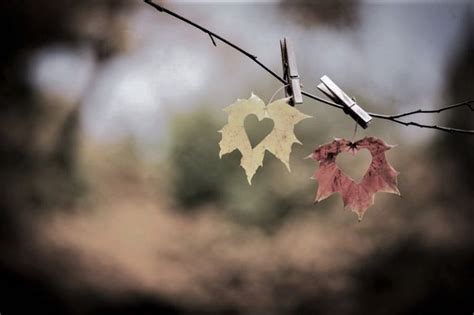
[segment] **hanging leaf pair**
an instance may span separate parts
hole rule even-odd
[[[318,161],[320,166],[312,178],[318,180],[319,184],[315,202],[319,202],[336,192],[340,193],[346,207],[357,213],[360,220],[367,208],[373,205],[375,192],[386,192],[398,194],[397,179],[398,172],[386,161],[385,152],[394,146],[386,145],[383,140],[372,137],[367,137],[354,143],[344,139],[337,139],[316,149],[308,158]],[[294,134],[294,128],[297,123],[309,117],[293,107],[288,105],[288,98],[280,99],[265,106],[264,102],[253,93],[249,99],[239,100],[224,109],[228,114],[228,122],[219,132],[223,135],[220,144],[220,157],[235,150],[239,150],[241,154],[241,165],[244,169],[250,185],[256,170],[263,165],[265,151],[269,151],[284,163],[290,172],[289,160],[293,143],[301,143]],[[372,154],[372,161],[367,172],[360,183],[356,183],[352,178],[342,172],[336,164],[336,156],[343,152],[355,153],[362,149],[366,149]],[[256,115],[259,121],[268,118],[274,121],[274,129],[264,139],[253,148],[252,147],[244,126],[245,118],[252,114]]]

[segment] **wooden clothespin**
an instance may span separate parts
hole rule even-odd
[[[369,123],[372,119],[372,117],[356,103],[354,99],[351,98],[331,80],[328,76],[325,75],[320,79],[322,83],[317,86],[322,92],[334,102],[344,106],[344,111],[348,114],[363,128],[367,128]]]
[[[281,53],[282,57],[283,72],[283,76],[288,85],[285,89],[285,94],[287,97],[291,97],[290,101],[290,105],[293,106],[296,104],[302,104],[303,100],[300,83],[300,79],[297,68],[295,54],[290,40],[286,37],[282,40],[280,40]]]

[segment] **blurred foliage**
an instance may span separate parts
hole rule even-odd
[[[194,112],[189,114],[183,114],[175,118],[172,124],[171,132],[170,149],[169,158],[171,174],[171,187],[172,194],[179,204],[188,209],[194,206],[210,201],[218,201],[223,199],[224,190],[228,180],[233,174],[231,162],[228,158],[220,162],[218,154],[219,150],[218,146],[219,138],[219,124],[209,109],[199,109]],[[235,158],[233,162],[238,162]]]

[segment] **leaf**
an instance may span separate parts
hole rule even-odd
[[[239,100],[224,109],[228,114],[228,123],[219,131],[222,135],[222,139],[219,143],[220,147],[220,157],[237,149],[242,153],[241,165],[244,169],[249,183],[259,167],[263,165],[264,153],[267,150],[273,154],[284,163],[288,170],[290,171],[289,161],[291,152],[292,143],[301,143],[296,137],[294,133],[294,126],[302,120],[311,117],[302,113],[294,107],[288,105],[288,98],[281,99],[277,100],[266,106],[262,100],[257,96],[252,94],[249,99]],[[246,117],[252,114],[256,115],[258,120],[260,121],[266,118],[272,119],[274,123],[274,128],[264,139],[253,148],[252,147],[247,134],[245,130],[244,123]]]
[[[374,204],[375,193],[380,192],[386,192],[400,195],[397,185],[397,176],[399,173],[386,161],[385,152],[395,146],[386,144],[383,140],[373,137],[366,137],[353,143],[345,139],[337,139],[327,144],[321,146],[317,149],[308,157],[319,162],[320,167],[315,173],[312,179],[316,179],[319,183],[315,203],[325,199],[334,193],[340,193],[344,203],[344,207],[350,209],[356,213],[361,220],[367,208]],[[360,149],[366,149],[372,154],[372,161],[366,173],[360,183],[356,183],[353,179],[340,170],[336,164],[336,156],[342,152],[349,152],[354,154]]]

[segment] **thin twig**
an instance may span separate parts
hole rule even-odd
[[[467,100],[467,101],[443,107],[439,109],[427,110],[420,109],[416,110],[392,115],[388,115],[368,112],[372,117],[387,120],[406,126],[414,126],[418,127],[438,130],[453,133],[474,134],[474,130],[467,130],[434,125],[426,125],[411,121],[407,122],[397,119],[399,118],[417,114],[438,113],[456,108],[465,106],[474,111],[474,100]],[[217,39],[241,53],[249,58],[257,64],[272,76],[283,84],[288,84],[285,79],[277,74],[257,59],[257,57],[240,47],[206,28],[193,22],[186,18],[174,12],[167,9],[151,0],[142,0],[146,3],[153,7],[160,12],[168,14],[196,28],[209,35],[214,46],[217,46],[215,39]],[[305,91],[301,93],[307,97],[333,107],[344,110],[344,106],[327,100]]]
[[[304,95],[307,97],[325,104],[339,109],[344,110],[344,106],[325,99],[310,93],[305,91],[302,91],[302,95]]]
[[[428,125],[422,124],[412,121],[407,122],[400,120],[396,118],[392,118],[389,116],[382,115],[378,114],[377,113],[375,117],[373,114],[373,117],[384,119],[400,124],[406,126],[415,126],[421,128],[433,129],[447,132],[452,133],[456,133],[469,134],[474,135],[474,130],[470,130],[453,128],[449,127],[434,125]]]
[[[217,47],[217,45],[215,41],[213,36],[210,34],[209,35],[209,36],[214,46]]]
[[[470,108],[473,112],[474,110],[473,106],[474,104],[474,100],[469,100],[437,109],[430,110],[426,110],[420,109],[409,112],[392,115],[389,117],[394,118],[399,118],[411,115],[418,114],[440,113],[444,111],[464,106]]]

